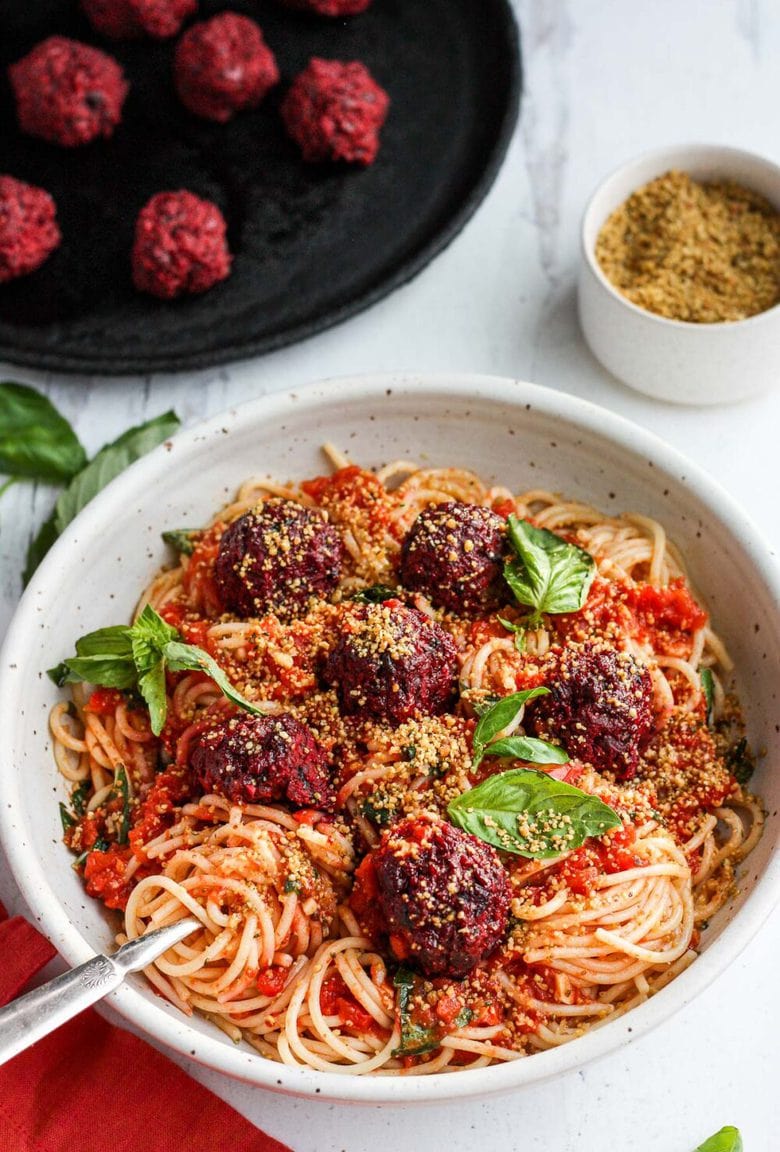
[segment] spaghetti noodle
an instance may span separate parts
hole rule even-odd
[[[638,515],[606,517],[592,507],[537,490],[515,494],[458,468],[426,469],[401,461],[369,474],[329,449],[334,474],[295,486],[250,480],[208,528],[190,533],[175,565],[158,574],[141,597],[190,643],[208,650],[235,686],[268,718],[291,716],[313,736],[331,768],[334,803],[291,803],[283,796],[246,802],[226,789],[200,794],[192,759],[206,732],[230,724],[237,711],[203,672],[167,673],[167,722],[158,739],[144,707],[129,691],[74,685],[71,703],[57,703],[50,720],[56,764],[72,790],[65,831],[89,892],[125,915],[120,941],[193,914],[202,926],[146,971],[154,989],[186,1013],[200,1012],[237,1042],[244,1040],[269,1059],[343,1074],[416,1075],[481,1067],[561,1044],[644,1001],[694,960],[700,933],[734,888],[736,867],[758,841],[763,819],[760,803],[744,788],[749,761],[735,699],[728,690],[731,659],[690,591],[681,558],[657,522]],[[511,893],[509,920],[499,944],[457,979],[399,956],[399,943],[355,897],[355,874],[404,822],[446,820],[451,801],[508,765],[487,758],[474,772],[472,742],[477,717],[485,704],[568,674],[565,653],[615,653],[649,680],[653,733],[638,745],[636,771],[623,774],[588,760],[578,743],[567,766],[540,766],[610,805],[620,818],[619,828],[545,860],[497,853]],[[516,516],[577,546],[594,558],[596,574],[582,609],[531,618],[503,585],[500,606],[466,614],[438,607],[423,591],[404,588],[398,575],[404,541],[424,510],[453,502]],[[225,605],[218,576],[221,541],[228,527],[276,501],[290,501],[328,519],[343,543],[343,562],[332,590],[291,615],[280,610],[243,618]],[[346,701],[339,680],[323,673],[354,623],[356,598],[403,605],[446,632],[456,653],[459,691],[451,704],[387,717]],[[553,713],[535,712],[530,700],[500,735],[535,733],[562,742]]]

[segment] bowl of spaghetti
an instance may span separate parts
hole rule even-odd
[[[1,836],[17,881],[45,931],[70,963],[189,914],[201,927],[112,997],[116,1009],[152,1037],[225,1073],[277,1090],[344,1101],[431,1101],[452,1095],[498,1092],[557,1075],[640,1035],[682,1007],[734,959],[766,917],[778,897],[777,804],[775,703],[780,583],[771,552],[743,514],[708,478],[647,432],[573,397],[497,378],[393,376],[333,381],[251,403],[184,433],[132,467],[91,503],[51,551],[28,588],[7,636],[0,675],[0,716],[6,735]]]

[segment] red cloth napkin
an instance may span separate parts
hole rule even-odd
[[[288,1148],[255,1128],[251,1123],[141,1039],[108,1023],[90,1008],[0,1068],[0,1149],[4,1152],[193,1152],[291,1152]],[[21,916],[10,918],[0,903],[0,1005],[18,996],[26,983],[56,954],[53,946]]]

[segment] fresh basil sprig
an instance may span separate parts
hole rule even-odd
[[[598,798],[541,772],[527,769],[514,769],[488,778],[475,788],[456,797],[448,807],[448,816],[455,825],[503,851],[534,859],[548,859],[580,847],[588,837],[599,836],[621,825],[621,819],[615,811]]]
[[[526,622],[529,627],[536,627],[541,621],[543,613],[559,613],[577,611],[583,606],[596,571],[595,562],[589,553],[545,529],[537,528],[514,515],[509,515],[507,539],[516,557],[505,562],[503,575],[518,602],[534,610]]]
[[[62,416],[47,397],[28,386],[8,381],[0,383],[0,471],[18,479],[28,479],[60,484],[69,480],[87,464],[87,458],[84,449],[67,420]]]
[[[48,674],[60,687],[66,683],[84,681],[98,686],[137,690],[148,705],[152,730],[157,736],[163,729],[167,712],[165,671],[202,671],[211,678],[226,698],[239,707],[253,714],[261,714],[261,710],[234,688],[221,668],[209,654],[198,647],[184,643],[176,629],[168,625],[148,603],[134,625],[104,628],[82,637],[76,644],[76,655],[49,670]]]
[[[169,437],[178,429],[180,422],[174,412],[169,411],[127,431],[101,449],[92,460],[78,471],[58,497],[53,513],[45,522],[29,546],[23,580],[27,583],[46,553],[65,528],[95,495],[126,468]]]
[[[695,1152],[743,1152],[743,1143],[739,1130],[733,1126],[725,1126],[698,1146]]]
[[[516,717],[527,701],[549,693],[549,689],[540,686],[514,693],[500,699],[483,712],[473,734],[473,757],[472,770],[477,768],[485,755],[517,758],[531,763],[548,764],[565,764],[570,760],[564,749],[542,740],[522,735],[510,736],[500,740],[495,739]]]

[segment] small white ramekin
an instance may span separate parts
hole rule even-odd
[[[627,385],[658,399],[687,404],[716,404],[739,400],[780,386],[780,305],[741,321],[703,324],[666,319],[633,305],[610,284],[596,260],[595,247],[599,231],[611,213],[641,186],[672,169],[682,170],[699,180],[731,179],[761,194],[780,210],[780,166],[758,155],[734,148],[711,145],[674,146],[650,152],[621,166],[598,187],[588,203],[583,219],[581,236],[582,248],[578,289],[580,323],[588,346],[602,365]]]

